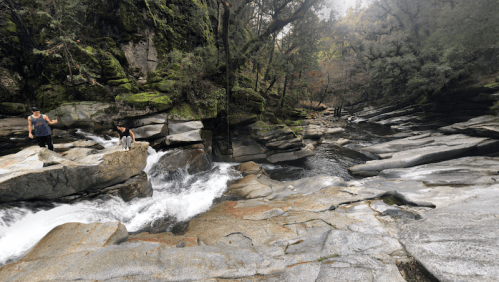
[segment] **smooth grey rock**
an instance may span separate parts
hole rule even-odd
[[[338,177],[320,175],[313,177],[305,178],[293,181],[283,182],[285,183],[275,184],[271,185],[273,190],[273,194],[267,198],[272,199],[281,199],[291,195],[296,194],[308,195],[319,191],[322,189],[329,187],[346,187],[347,185],[342,178]]]
[[[139,68],[142,76],[146,80],[148,72],[155,71],[158,64],[159,63],[158,54],[153,42],[154,32],[148,33],[146,41],[142,41],[136,42],[131,41],[127,44],[122,45],[122,49],[128,62],[130,69]]]
[[[439,132],[440,131],[447,134],[467,134],[467,135],[484,137],[499,138],[499,118],[496,116],[481,116],[469,120],[465,122],[453,124],[449,126],[439,128]]]
[[[201,130],[194,130],[188,132],[166,136],[163,142],[164,144],[168,146],[172,145],[190,143],[196,143],[201,142],[203,141],[201,137]]]
[[[364,164],[358,165],[348,169],[354,175],[369,176],[377,175],[381,171],[386,169],[403,168],[441,161],[473,154],[481,150],[485,150],[491,147],[497,147],[499,140],[490,140],[486,138],[481,138],[469,137],[462,135],[452,135],[433,138],[434,142],[431,142],[431,146],[422,147],[398,152],[395,152],[392,157],[388,159],[368,161]],[[368,148],[364,150],[370,151]]]
[[[73,148],[61,154],[61,155],[66,158],[73,161],[76,161],[85,157],[92,154],[98,153],[99,151],[95,149],[87,148]]]
[[[328,128],[324,130],[323,134],[326,135],[330,135],[337,134],[345,132],[345,129],[343,128]]]
[[[397,268],[394,264],[375,259],[365,255],[351,255],[349,256],[334,257],[326,260],[327,264],[322,264],[317,279],[314,281],[321,282],[338,281],[361,282],[382,282],[386,281],[395,282],[405,282]]]
[[[250,140],[234,140],[233,142],[232,140],[233,155],[234,157],[249,156],[259,156],[263,154],[266,156],[265,154],[266,150],[264,147],[254,141]]]
[[[195,130],[199,130],[203,128],[203,125],[201,121],[191,121],[189,122],[179,122],[175,123],[171,122],[168,123],[168,129],[169,135],[179,134],[182,133],[189,132]]]
[[[170,151],[161,157],[151,170],[151,177],[163,176],[166,180],[170,178],[180,169],[184,169],[191,174],[192,174],[211,169],[212,165],[211,161],[209,157],[204,150],[200,149],[177,149]]]
[[[140,127],[148,125],[159,124],[166,124],[167,122],[167,114],[165,113],[158,113],[150,115],[133,117],[134,118],[126,118],[126,125],[133,129],[134,128]]]
[[[423,220],[402,222],[399,226],[401,230],[400,239],[409,253],[440,281],[496,281],[499,276],[499,249],[497,231],[499,224],[499,207],[497,203],[499,199],[499,186],[495,186],[485,189],[481,189],[475,197],[444,207],[435,209],[424,214]]]
[[[303,134],[303,138],[306,139],[317,139],[321,138],[324,133],[325,129],[324,128],[320,128],[320,126],[316,125],[310,125],[304,130]]]
[[[301,149],[303,150],[284,153],[280,153],[269,156],[267,159],[269,162],[274,163],[286,161],[295,160],[313,155],[314,155],[314,151],[307,149]]]
[[[269,142],[265,144],[266,147],[271,149],[274,150],[282,150],[294,148],[300,148],[304,145],[301,138],[296,138],[292,139],[279,141]]]
[[[6,202],[33,199],[54,199],[91,189],[101,189],[122,182],[139,173],[145,168],[146,164],[148,142],[137,142],[131,151],[125,152],[118,147],[108,148],[96,154],[89,155],[75,162],[62,157],[58,154],[45,148],[35,147],[30,147],[16,154],[0,157],[0,163],[4,164],[0,171],[0,202]]]
[[[80,127],[93,128],[97,127],[113,128],[114,126],[113,121],[110,115],[105,112],[107,110],[114,106],[114,104],[98,102],[76,102],[64,104],[46,114],[52,119],[58,118],[58,123],[51,126],[57,128],[76,128]]]
[[[153,139],[167,136],[168,134],[168,126],[165,124],[153,124],[131,129],[131,130],[134,134],[137,140],[138,139]]]
[[[489,185],[495,184],[499,178],[499,158],[487,157],[465,157],[447,161],[408,168],[389,169],[381,171],[378,176],[388,179],[394,179],[415,180],[424,182],[428,186],[454,186]]]

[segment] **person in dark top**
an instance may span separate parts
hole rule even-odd
[[[130,129],[126,128],[122,122],[119,122],[117,126],[117,131],[119,139],[119,144],[117,145],[122,145],[124,151],[129,151],[132,147],[132,140],[134,144],[135,142],[135,136],[133,132]]]
[[[38,142],[40,147],[45,147],[46,144],[49,150],[54,151],[53,142],[51,137],[52,133],[51,129],[49,125],[58,123],[57,119],[51,121],[48,116],[40,114],[40,109],[34,106],[32,109],[33,114],[28,117],[29,133],[29,138],[33,139],[32,130],[33,127],[35,131],[35,138]]]

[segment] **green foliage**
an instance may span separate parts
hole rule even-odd
[[[463,0],[447,1],[402,0],[379,0],[364,9],[351,10],[345,18],[337,22],[329,38],[331,48],[322,53],[328,55],[354,58],[360,69],[364,68],[369,70],[369,76],[363,90],[373,98],[384,98],[392,100],[396,97],[426,97],[430,99],[436,95],[444,95],[453,89],[471,83],[479,83],[479,77],[497,72],[499,63],[497,42],[499,15],[499,2],[484,1],[472,2]]]

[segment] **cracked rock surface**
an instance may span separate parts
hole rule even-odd
[[[125,181],[141,172],[146,165],[148,142],[137,142],[131,151],[125,152],[119,147],[108,148],[77,159],[73,161],[47,149],[34,146],[25,149],[16,154],[0,157],[0,202],[7,202],[36,199],[55,199],[91,189],[95,190],[111,186]]]

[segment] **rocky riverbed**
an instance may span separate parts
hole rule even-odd
[[[81,224],[68,222],[52,230],[22,258],[0,268],[0,281],[71,281],[75,280],[142,281],[411,281],[496,281],[499,276],[499,250],[496,231],[499,226],[499,210],[495,204],[499,199],[499,186],[495,183],[499,175],[499,162],[494,117],[483,117],[441,128],[430,127],[420,131],[403,131],[385,138],[393,140],[368,146],[348,144],[342,130],[327,130],[338,126],[338,122],[309,121],[301,140],[310,149],[322,142],[357,149],[374,160],[348,168],[358,178],[349,180],[333,176],[317,176],[284,182],[275,180],[258,164],[251,162],[234,167],[230,173],[236,176],[208,210],[188,219],[188,224],[164,224],[162,230],[139,230],[131,233],[119,222]],[[173,159],[178,154],[193,155],[193,166],[209,170],[212,165],[199,163],[204,158],[200,148],[190,146],[186,152],[170,153]],[[274,141],[263,144],[257,154],[266,159],[277,153],[266,153],[285,144]],[[415,112],[392,109],[383,114],[390,120]],[[165,165],[154,168],[157,173],[173,178],[175,169]],[[258,135],[253,125],[253,139],[266,138],[264,134]],[[294,138],[280,137],[289,144],[295,144]],[[278,136],[293,136],[280,129]],[[189,162],[179,162],[179,167],[186,166]],[[375,122],[383,123],[387,119],[380,119]]]

